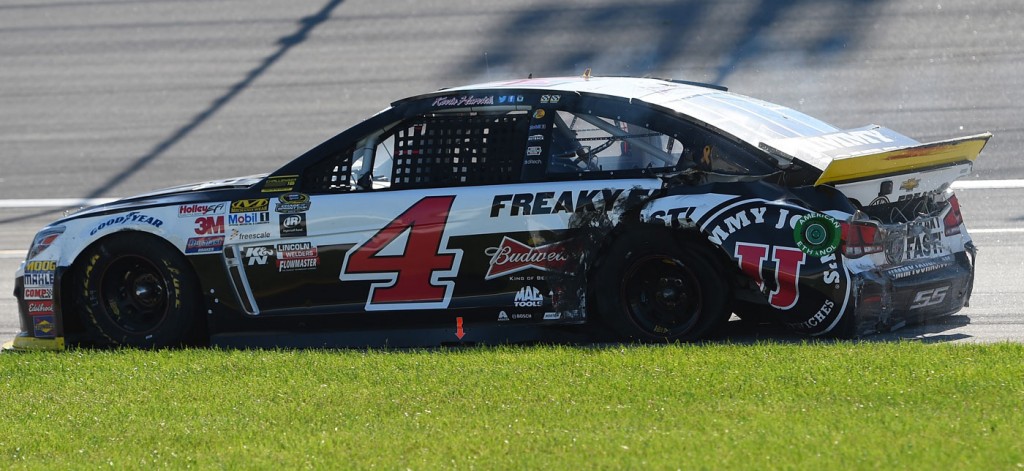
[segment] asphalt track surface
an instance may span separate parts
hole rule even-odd
[[[0,1],[0,275],[0,316],[0,338],[7,339],[17,330],[12,275],[36,231],[63,211],[53,199],[119,197],[181,183],[267,172],[401,97],[479,81],[549,75],[577,75],[590,66],[597,75],[643,75],[718,83],[738,92],[786,105],[846,128],[879,123],[924,142],[987,131],[995,135],[959,193],[967,223],[980,249],[978,277],[971,307],[939,323],[872,337],[868,340],[919,339],[930,342],[1024,342],[1024,159],[1020,158],[1024,134],[1024,9],[1017,0],[939,2],[862,0],[775,1],[771,0],[581,2],[479,0],[472,2],[426,1],[110,0]],[[782,332],[757,334],[735,324],[728,335],[740,341],[765,338],[799,340]]]

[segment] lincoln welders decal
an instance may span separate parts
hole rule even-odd
[[[829,331],[843,315],[850,290],[850,276],[835,250],[832,232],[834,219],[793,206],[784,206],[761,200],[748,200],[729,205],[702,220],[700,226],[709,241],[720,246],[733,257],[741,271],[753,281],[765,296],[768,304],[776,310],[782,322],[798,330],[812,334],[820,334]],[[795,232],[807,239],[801,244],[793,239]]]

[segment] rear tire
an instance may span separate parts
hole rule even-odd
[[[110,347],[160,348],[178,346],[192,340],[197,308],[198,285],[183,255],[162,241],[140,233],[123,233],[103,240],[87,249],[81,256],[81,263],[75,271],[74,299],[96,345]]]
[[[626,232],[614,242],[595,271],[593,297],[598,316],[624,339],[643,341],[690,341],[702,339],[721,326],[728,318],[729,288],[718,269],[699,250],[681,247],[668,231],[644,228]]]

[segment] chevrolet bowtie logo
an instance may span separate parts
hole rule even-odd
[[[906,191],[911,191],[917,188],[920,183],[920,179],[912,178],[901,183],[900,189]]]

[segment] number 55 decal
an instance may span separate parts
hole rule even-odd
[[[371,310],[435,309],[446,308],[450,302],[455,281],[443,279],[457,276],[462,256],[462,250],[447,248],[448,238],[443,235],[455,196],[436,196],[423,198],[389,223],[365,242],[352,248],[346,253],[340,276],[341,281],[360,280],[382,280],[371,285],[365,308]]]

